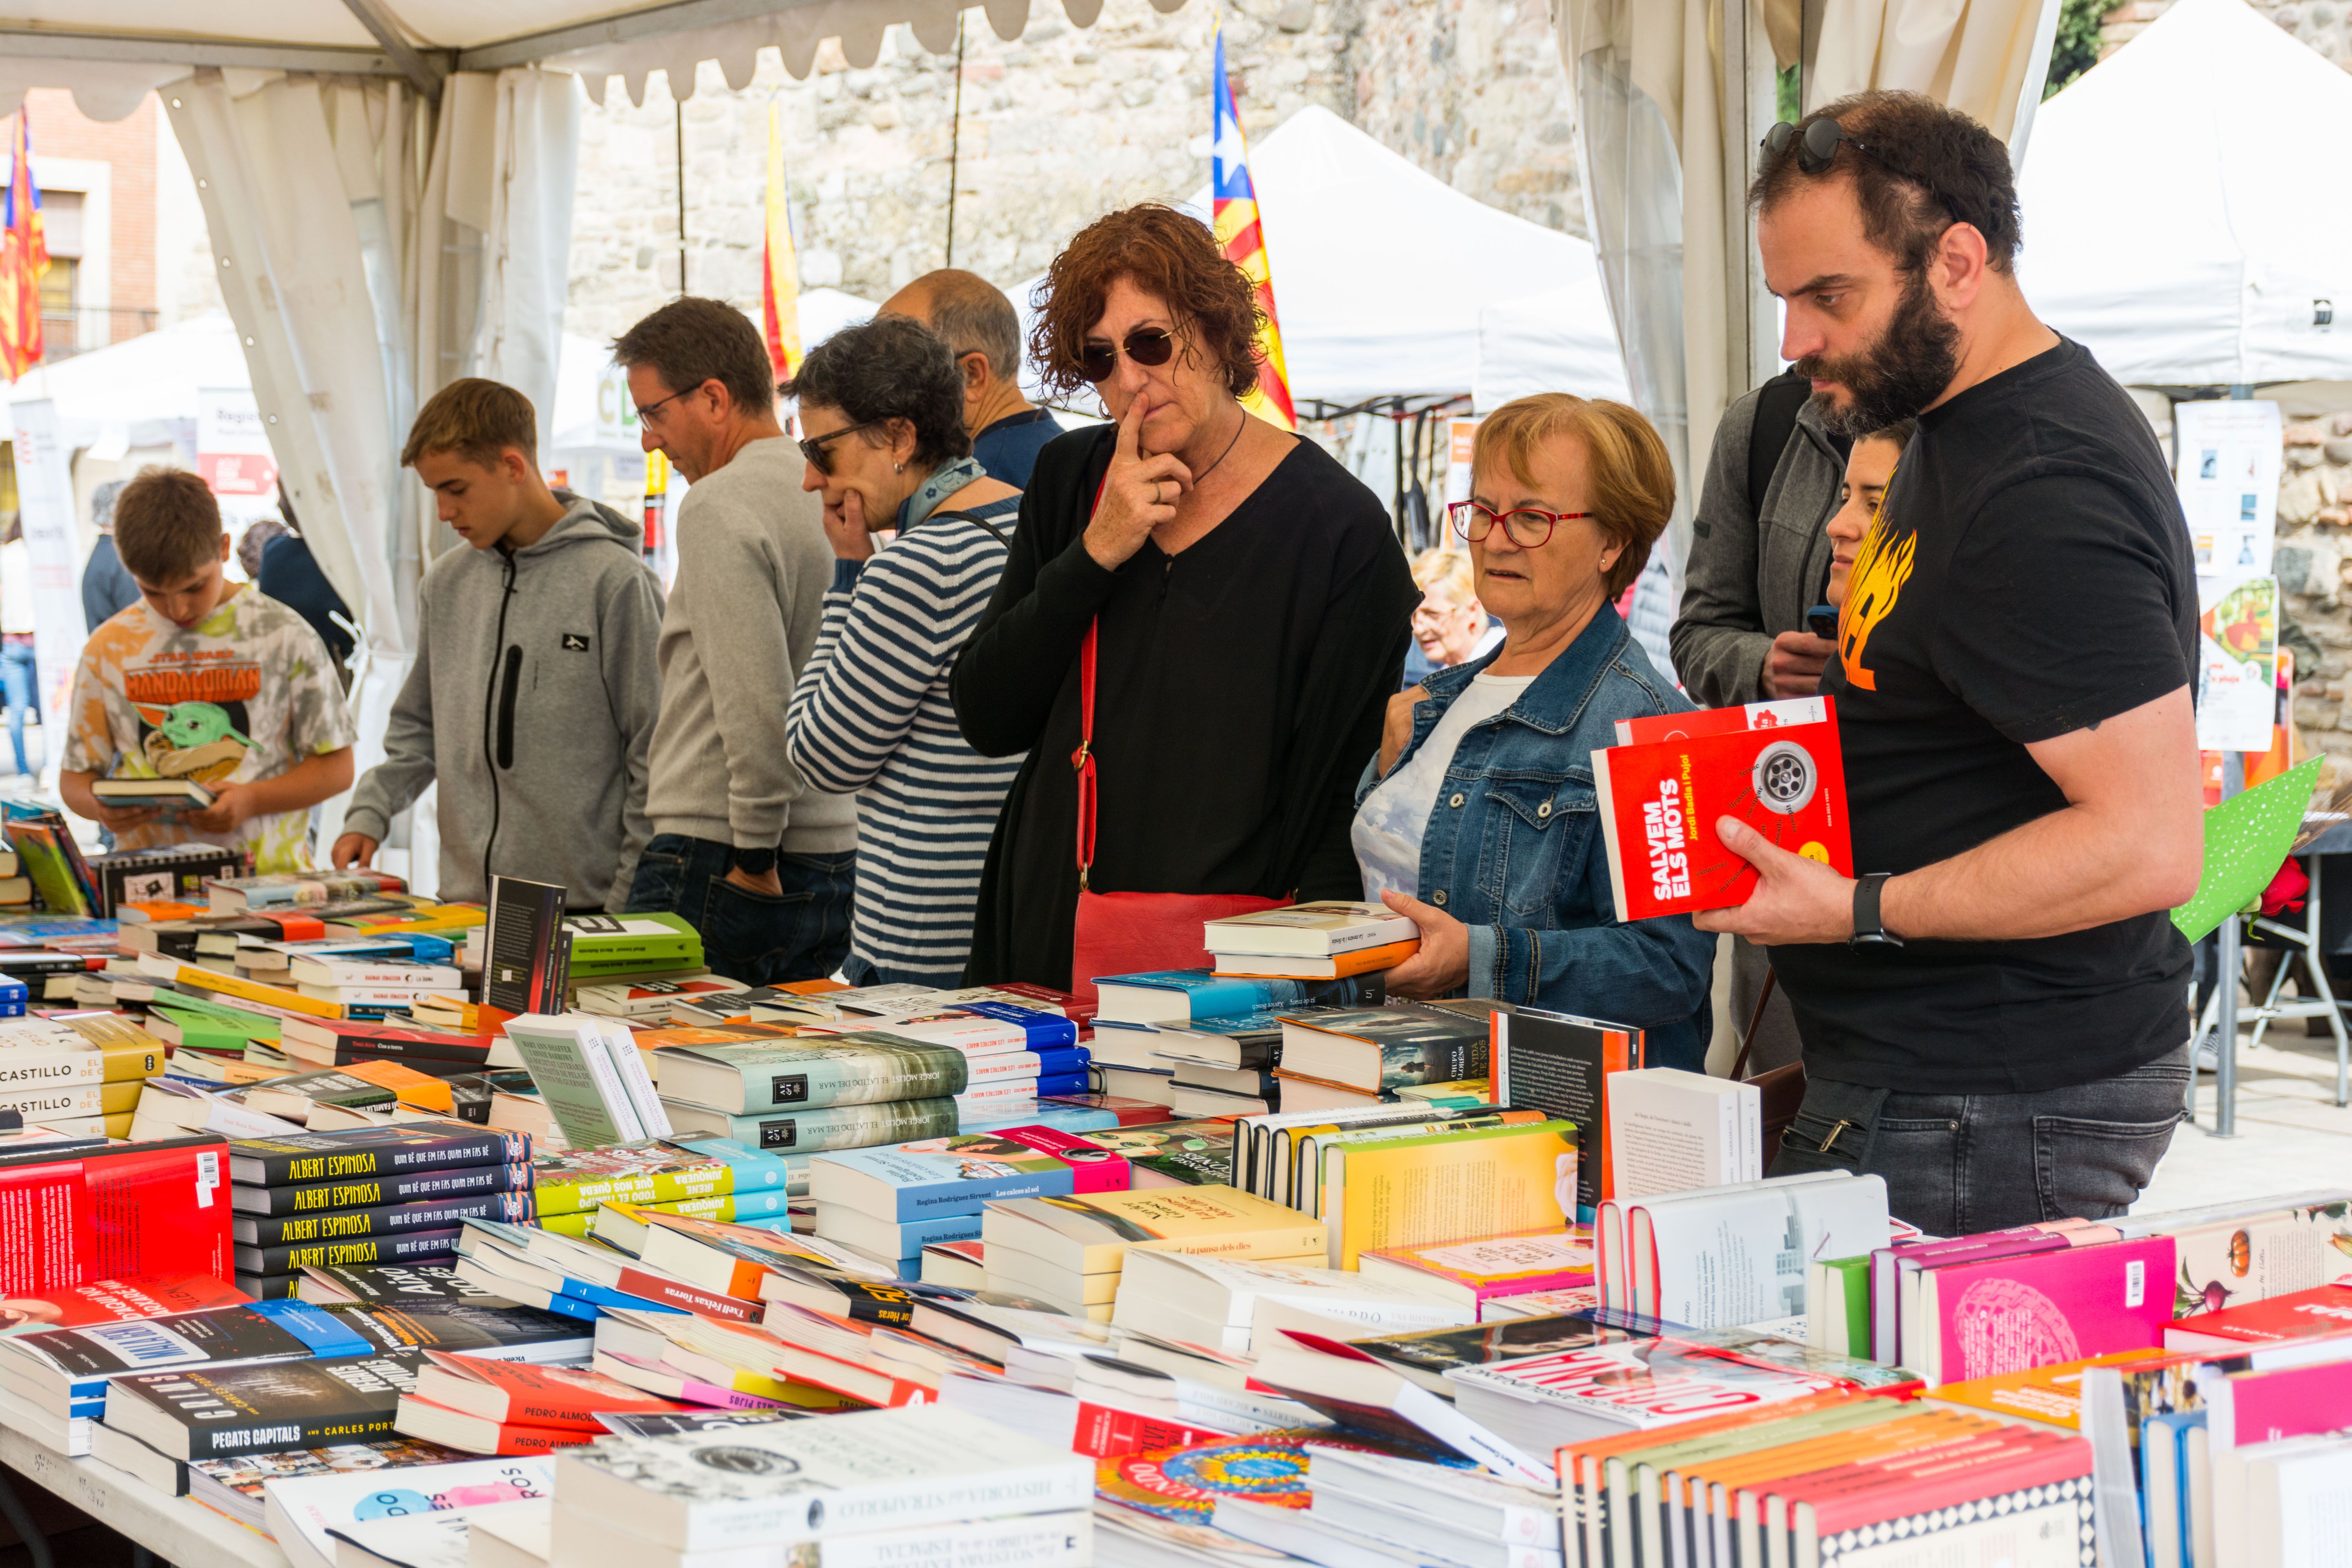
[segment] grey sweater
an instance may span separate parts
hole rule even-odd
[[[558,493],[570,503],[562,518],[538,542],[512,552],[461,547],[441,555],[425,574],[420,590],[418,655],[388,718],[384,761],[358,780],[343,826],[381,841],[391,819],[438,778],[439,896],[457,901],[487,898],[486,870],[564,885],[572,908],[620,910],[646,838],[647,752],[660,699],[656,651],[664,605],[659,584],[640,558],[640,525],[593,502]]]
[[[1823,531],[1839,503],[1844,465],[1808,402],[1763,496],[1760,516],[1751,513],[1748,500],[1748,447],[1759,394],[1753,390],[1729,406],[1719,424],[1694,521],[1681,609],[1670,634],[1674,667],[1692,698],[1706,708],[1762,700],[1762,668],[1775,635],[1803,630],[1805,611],[1821,601],[1834,548]]]
[[[837,854],[856,847],[855,797],[809,789],[789,759],[786,718],[798,673],[814,648],[835,567],[817,497],[800,489],[804,459],[791,438],[772,437],[749,443],[723,468],[692,486],[679,509],[677,565],[658,641],[664,699],[653,742],[647,809],[654,834],[674,834],[746,849],[774,848],[796,854]]]

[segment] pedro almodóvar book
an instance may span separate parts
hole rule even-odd
[[[1617,918],[1620,921],[1738,906],[1752,893],[1758,874],[1750,863],[1722,845],[1717,825],[1725,816],[1738,820],[1784,849],[1853,875],[1842,757],[1833,710],[1820,721],[1727,730],[1596,750],[1591,755]]]

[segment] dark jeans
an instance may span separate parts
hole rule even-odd
[[[27,643],[11,642],[0,647],[0,690],[4,690],[8,711],[9,733],[17,773],[30,773],[23,733],[28,715],[37,722],[40,721],[35,648]]]
[[[714,973],[754,985],[824,978],[831,974],[847,954],[854,887],[855,853],[826,856],[778,855],[776,868],[782,890],[781,898],[750,891],[724,880],[733,862],[733,847],[675,835],[658,835],[652,839],[637,863],[626,906],[627,912],[671,912],[682,916],[701,934],[707,965]]]
[[[1880,1174],[1886,1180],[1891,1212],[1932,1235],[1949,1237],[2064,1217],[2105,1218],[2126,1212],[2151,1178],[2181,1118],[2191,1070],[2186,1044],[2121,1077],[2059,1089],[2030,1093],[1976,1095],[1898,1093],[1811,1078],[1798,1119],[1784,1137],[1772,1175],[1834,1168]]]

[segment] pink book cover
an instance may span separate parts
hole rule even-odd
[[[2168,1236],[2098,1246],[2071,1247],[1995,1258],[1958,1262],[1935,1270],[1940,1381],[1962,1381],[2140,1348],[2160,1348],[2170,1314],[2174,1242]]]
[[[1514,1233],[1489,1238],[1378,1251],[1371,1255],[1400,1266],[1444,1279],[1471,1291],[1475,1301],[1591,1285],[1594,1275],[1591,1227],[1575,1224],[1563,1230]]]
[[[992,1136],[1052,1155],[1071,1166],[1074,1194],[1130,1190],[1132,1171],[1122,1154],[1065,1131],[1040,1124],[997,1130]]]
[[[2268,1372],[2242,1373],[2228,1378],[2237,1447],[2340,1431],[2347,1411],[2352,1413],[2352,1360]]]

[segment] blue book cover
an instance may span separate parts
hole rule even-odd
[[[1087,1091],[1088,1075],[1082,1070],[1078,1072],[1051,1076],[1041,1075],[1036,1081],[1035,1095],[1042,1097],[1084,1093]]]
[[[679,1135],[662,1141],[695,1155],[725,1163],[733,1172],[732,1190],[739,1197],[751,1191],[772,1189],[796,1195],[805,1194],[810,1154],[764,1151],[740,1141],[718,1135]]]
[[[1382,1005],[1387,998],[1383,972],[1329,981],[1217,976],[1205,968],[1094,977],[1097,987],[1115,986],[1164,994],[1147,1023],[1192,1023],[1312,1005],[1364,1007]],[[1108,1020],[1097,1016],[1097,1026]]]
[[[1041,1051],[1055,1047],[1076,1047],[1078,1038],[1076,1023],[1063,1015],[1020,1007],[1005,1003],[976,1002],[958,1005],[957,1011],[1023,1026],[1028,1036],[1028,1048]]]
[[[837,1204],[859,1213],[900,1225],[940,1215],[975,1215],[987,1201],[1016,1197],[1066,1195],[1074,1190],[1074,1171],[1067,1163],[1035,1150],[967,1131],[950,1137],[929,1139],[892,1146],[840,1151],[817,1156],[812,1172],[811,1193],[819,1203]],[[1037,1125],[1033,1112],[1006,1120],[1001,1127]]]
[[[983,1120],[964,1121],[960,1131],[968,1133],[986,1133],[1014,1127],[1041,1126],[1077,1134],[1116,1128],[1120,1124],[1116,1111],[1083,1107],[1040,1105],[1027,1111]]]
[[[1063,1047],[1037,1051],[1039,1077],[1065,1077],[1073,1074],[1083,1074],[1090,1064],[1090,1054],[1085,1047]]]

